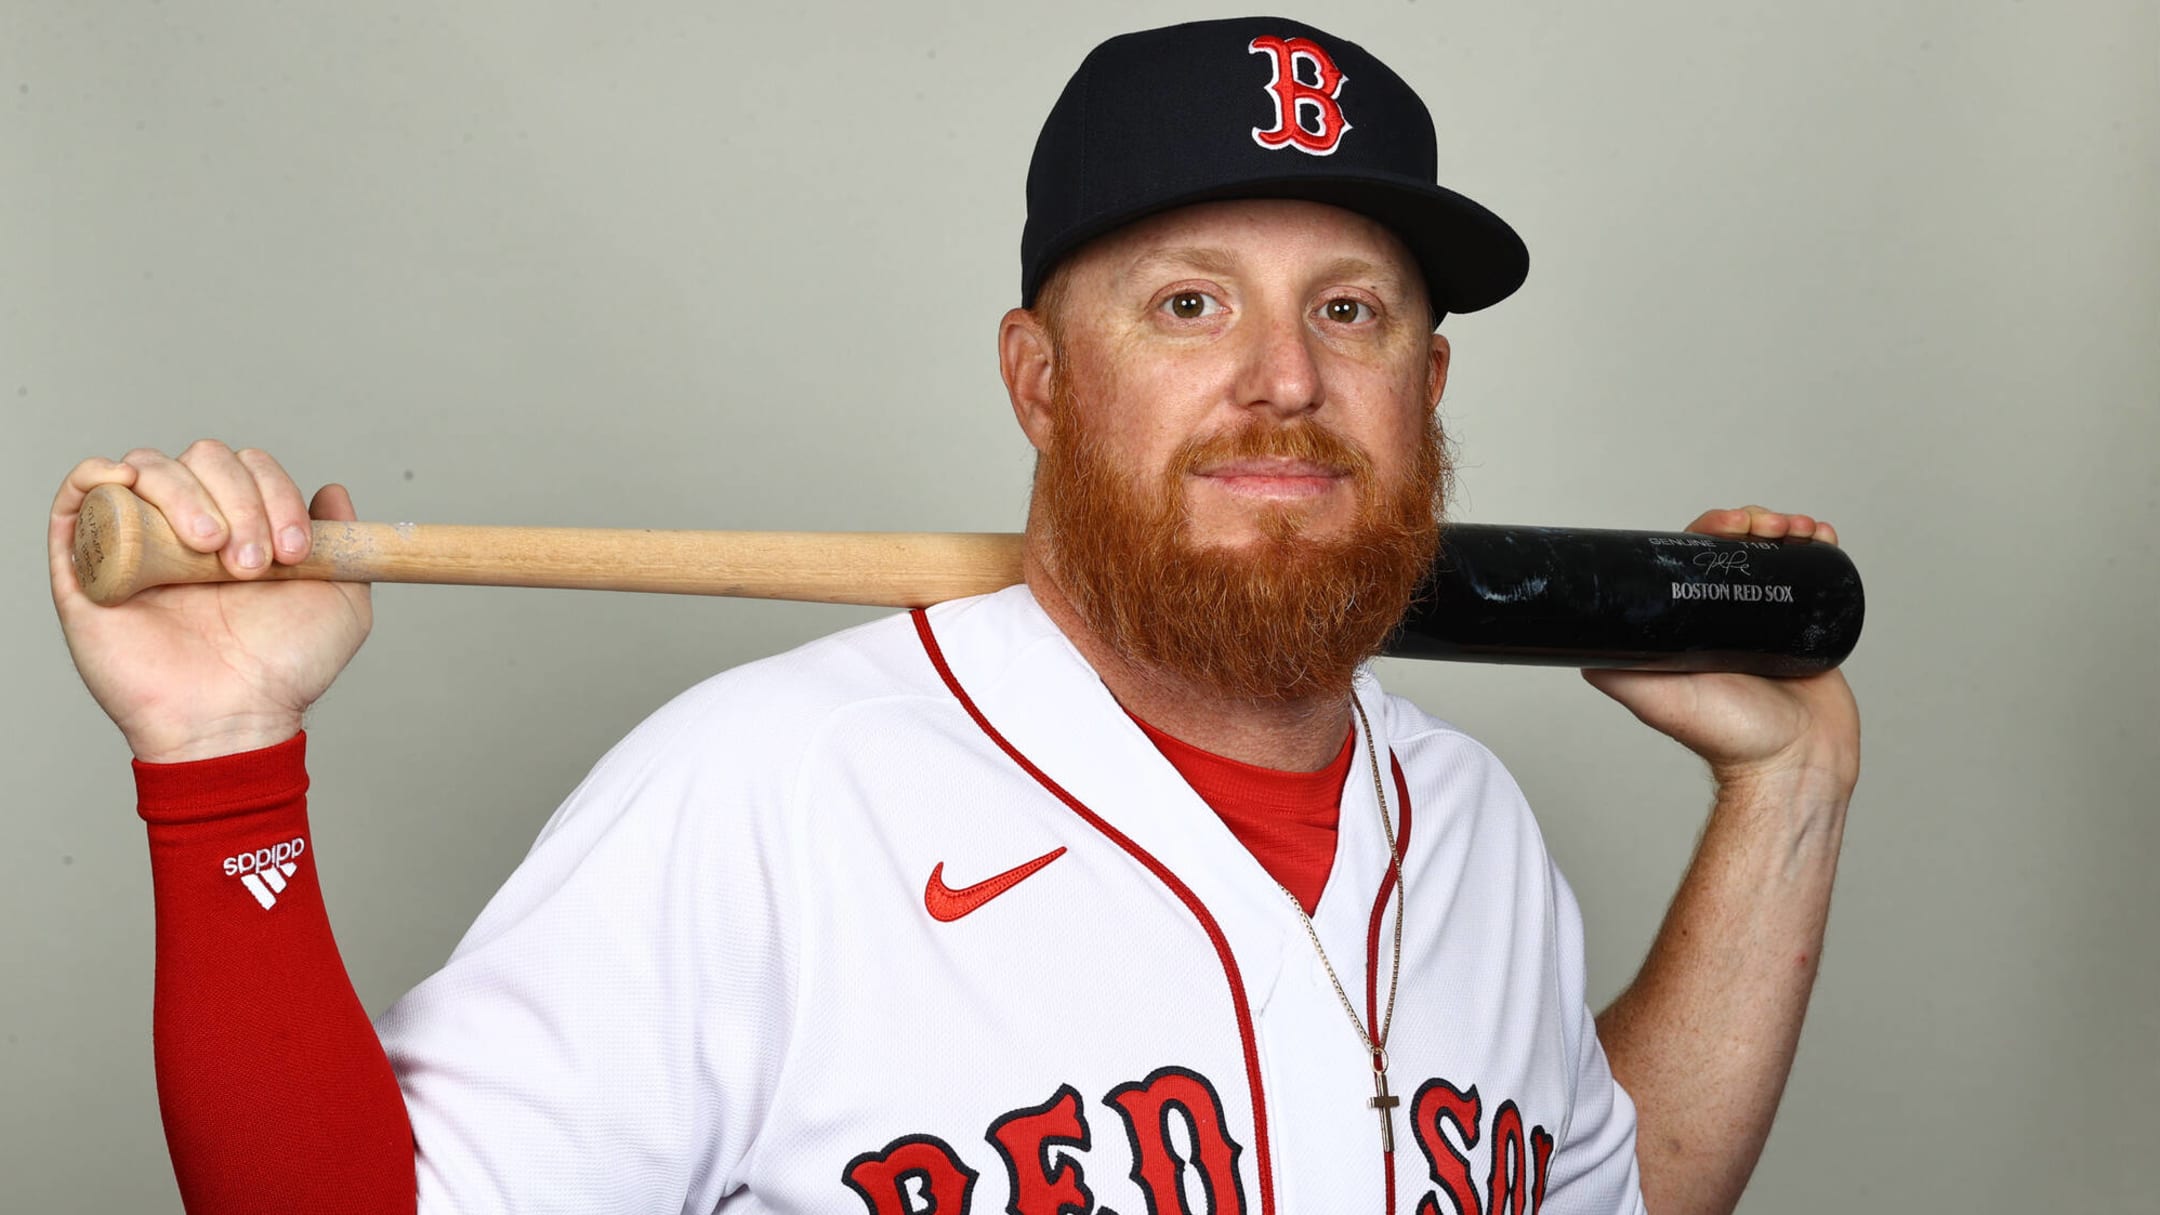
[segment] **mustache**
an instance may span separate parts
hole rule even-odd
[[[1247,460],[1279,460],[1313,464],[1350,476],[1359,486],[1370,483],[1374,462],[1362,447],[1318,423],[1303,422],[1290,424],[1262,423],[1190,439],[1174,453],[1167,466],[1174,477],[1201,473],[1211,468]]]

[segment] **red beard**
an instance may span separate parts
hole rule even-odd
[[[1037,461],[1036,507],[1049,530],[1054,577],[1087,626],[1126,659],[1229,695],[1256,700],[1291,700],[1346,690],[1357,666],[1377,653],[1402,617],[1437,552],[1448,463],[1438,422],[1430,422],[1411,469],[1398,484],[1379,487],[1367,453],[1319,424],[1260,424],[1186,443],[1152,486],[1120,472],[1082,421],[1073,392],[1056,388],[1053,442]],[[1261,520],[1262,538],[1234,549],[1197,545],[1190,538],[1183,479],[1195,470],[1226,460],[1266,457],[1306,460],[1349,470],[1359,512],[1349,532],[1329,540],[1307,536],[1303,512],[1294,506],[1271,507]]]

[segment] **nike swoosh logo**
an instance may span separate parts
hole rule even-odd
[[[942,861],[934,867],[924,891],[925,906],[931,916],[941,922],[953,922],[973,912],[1056,860],[1068,850],[1061,846],[1044,855],[978,883],[956,890],[944,884]]]

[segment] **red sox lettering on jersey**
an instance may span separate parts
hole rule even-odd
[[[1249,51],[1268,55],[1273,74],[1266,88],[1275,106],[1275,122],[1271,128],[1252,128],[1252,138],[1261,146],[1272,150],[1290,147],[1318,157],[1332,154],[1351,125],[1345,118],[1337,100],[1347,78],[1322,47],[1308,38],[1298,37],[1286,38],[1264,35],[1251,40]],[[1297,70],[1301,61],[1314,71],[1316,82],[1307,85]]]
[[[1128,1177],[1139,1189],[1150,1215],[1240,1215],[1255,1210],[1244,1191],[1237,1162],[1245,1149],[1232,1135],[1214,1086],[1205,1076],[1183,1068],[1163,1067],[1142,1080],[1118,1085],[1101,1100],[1117,1113],[1131,1154]],[[1414,1130],[1432,1186],[1416,1202],[1417,1215],[1539,1215],[1555,1140],[1542,1124],[1527,1127],[1515,1101],[1502,1101],[1487,1124],[1479,1091],[1436,1078],[1423,1083],[1413,1104]],[[1094,1145],[1085,1103],[1075,1087],[1066,1083],[1041,1105],[1014,1110],[993,1122],[983,1136],[1003,1163],[1010,1195],[1002,1210],[1012,1215],[1116,1215],[1098,1206],[1085,1174],[1086,1155]],[[969,1215],[980,1170],[970,1167],[951,1143],[933,1134],[909,1134],[849,1160],[840,1178],[864,1203],[869,1215]],[[1467,1154],[1489,1141],[1489,1168],[1481,1186]]]

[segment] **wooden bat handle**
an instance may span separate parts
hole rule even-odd
[[[998,589],[1021,581],[1021,536],[997,533],[842,533],[632,530],[315,522],[310,556],[296,565],[274,565],[260,578],[650,591],[914,608]],[[115,605],[152,586],[236,581],[213,554],[199,554],[180,543],[161,513],[120,485],[92,489],[83,504],[75,536],[75,569],[87,596],[98,604]]]

